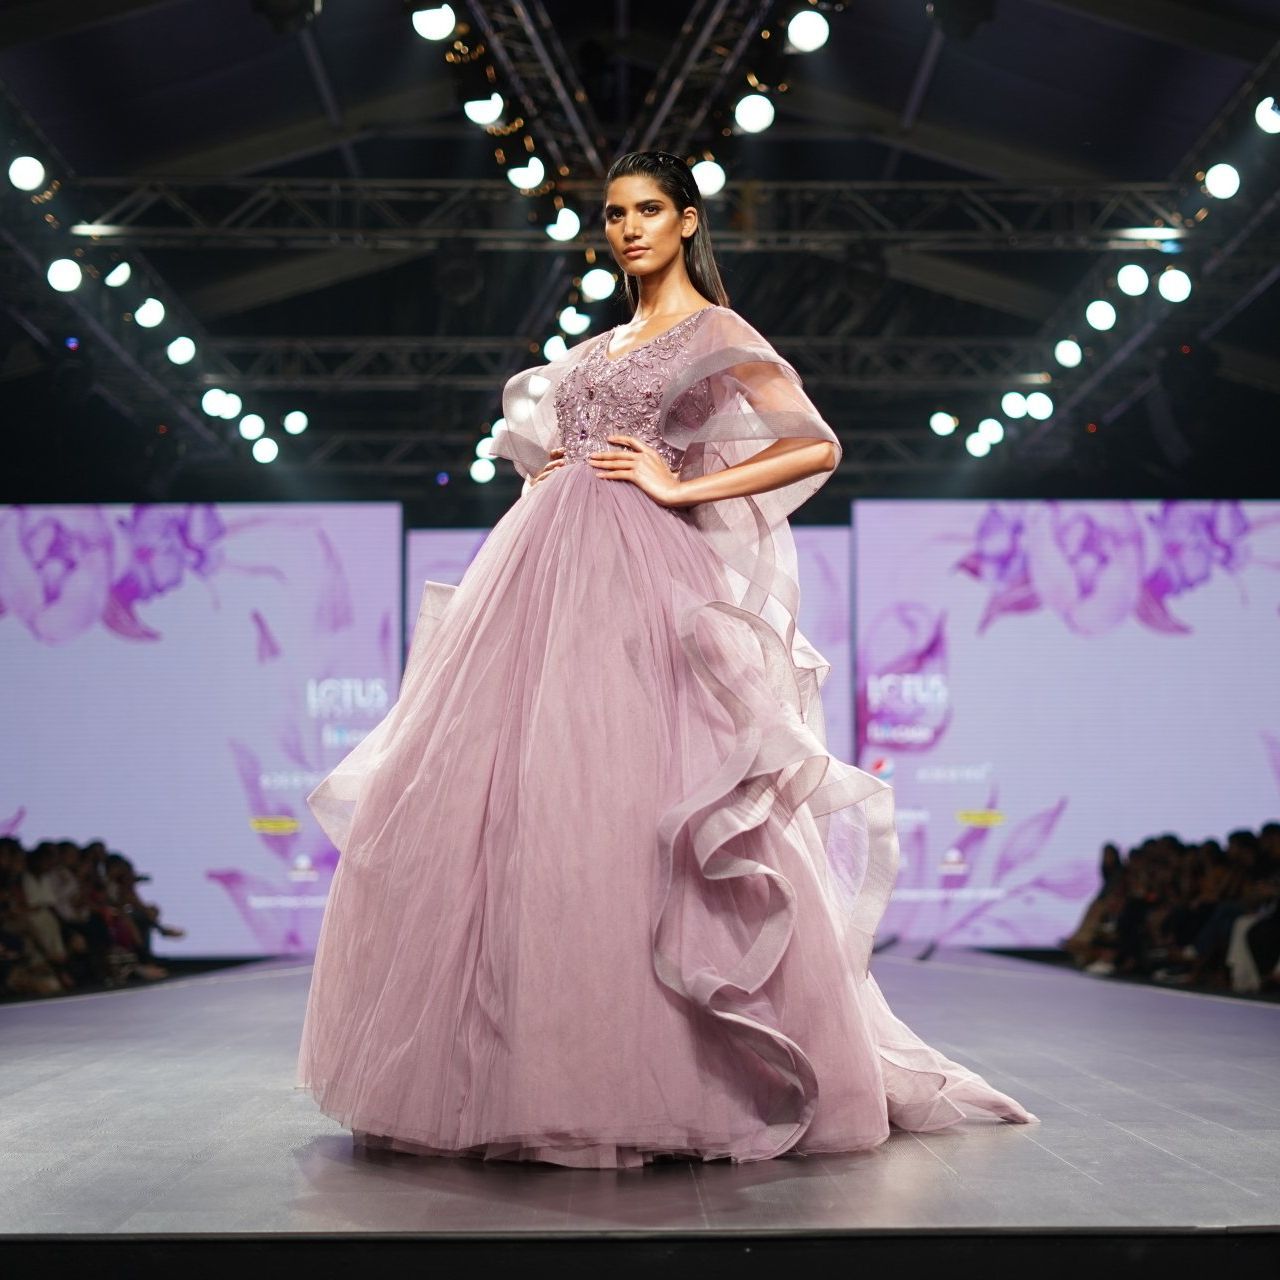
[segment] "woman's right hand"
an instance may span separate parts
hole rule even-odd
[[[549,456],[550,461],[529,481],[531,487],[549,476],[556,470],[565,465],[563,448],[557,448],[550,451]]]

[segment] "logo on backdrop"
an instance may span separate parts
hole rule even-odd
[[[386,680],[382,678],[333,677],[319,680],[309,679],[306,685],[306,697],[308,713],[313,719],[333,719],[354,715],[381,716],[389,707],[389,693]]]

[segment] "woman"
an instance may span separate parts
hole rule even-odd
[[[319,940],[300,1057],[299,1082],[362,1143],[414,1152],[610,1167],[641,1165],[663,1155],[739,1161],[876,1146],[896,1124],[923,1131],[963,1119],[965,1103],[1018,1123],[1035,1119],[1016,1102],[923,1043],[892,1015],[866,965],[898,859],[889,788],[826,752],[818,692],[828,666],[796,628],[796,555],[786,516],[837,466],[841,448],[785,361],[726,304],[698,191],[683,160],[653,151],[622,156],[606,178],[604,229],[635,306],[634,319],[507,383],[498,449],[528,481],[455,589],[428,583],[399,699],[386,717],[308,799],[341,854]]]

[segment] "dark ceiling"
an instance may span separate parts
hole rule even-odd
[[[4,501],[206,496],[402,497],[425,519],[475,519],[476,487],[464,478],[474,443],[496,411],[503,376],[534,361],[598,236],[598,172],[554,107],[553,81],[581,88],[603,162],[655,111],[646,96],[716,18],[743,17],[744,53],[734,61],[718,30],[685,80],[655,145],[718,149],[730,184],[709,208],[732,304],[791,358],[846,445],[846,468],[828,500],[869,492],[1242,493],[1273,485],[1280,370],[1276,269],[1280,141],[1251,126],[1249,103],[1275,80],[1280,0],[1000,0],[969,37],[944,36],[919,0],[852,0],[830,15],[831,39],[818,53],[789,56],[772,129],[724,142],[711,124],[741,91],[760,45],[756,17],[785,18],[797,4],[541,2],[551,73],[519,46],[510,4],[455,4],[460,19],[491,18],[538,111],[529,128],[542,146],[559,132],[571,170],[560,188],[585,214],[581,238],[556,247],[527,225],[528,200],[501,179],[490,138],[463,118],[442,46],[416,38],[400,0],[329,0],[305,29],[278,34],[248,0],[23,0],[0,5],[0,74],[15,120],[42,137],[73,221],[128,224],[120,241],[79,241],[105,261],[125,255],[217,360],[177,374],[156,350],[111,351],[111,316],[70,312],[18,248],[33,234],[8,187],[0,212],[13,233],[0,247],[0,413],[8,426],[39,421],[4,478]],[[1042,370],[1041,348],[1081,328],[1076,312],[1123,259],[1101,231],[1127,221],[1114,207],[1144,183],[1152,206],[1193,216],[1181,258],[1197,285],[1186,313],[1133,318],[1142,340],[1099,347],[1092,371],[1054,371],[1060,413],[1042,429],[1027,424],[981,463],[924,426],[939,405],[967,419],[985,411],[1006,372]],[[267,415],[302,406],[313,420],[304,451],[262,468],[195,406],[214,372]],[[1198,222],[1196,169],[1223,155],[1241,168],[1242,194]],[[612,302],[593,308],[594,331],[625,318]],[[510,478],[500,477],[483,502],[510,501]],[[686,139],[679,126],[698,105],[709,113]],[[434,482],[440,467],[459,477],[446,494]]]

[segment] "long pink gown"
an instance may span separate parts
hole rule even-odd
[[[428,583],[398,699],[385,718],[312,793],[308,803],[341,853],[316,952],[296,1078],[360,1142],[429,1155],[466,1155],[593,1167],[638,1166],[661,1154],[739,1161],[876,1147],[897,1127],[936,1130],[980,1109],[1017,1123],[1036,1118],[973,1072],[931,1048],[893,1015],[867,965],[898,863],[891,788],[827,752],[818,691],[829,667],[795,627],[798,593],[788,516],[826,474],[764,494],[668,510],[627,480],[604,480],[584,459],[618,431],[649,443],[685,478],[735,464],[778,438],[837,440],[805,394],[793,369],[734,311],[708,306],[653,340],[611,359],[602,334],[507,383],[499,450],[527,478],[562,444],[568,463],[522,495],[496,524],[457,589]]]

